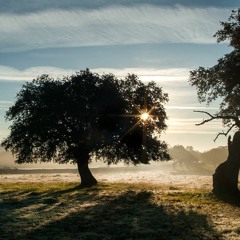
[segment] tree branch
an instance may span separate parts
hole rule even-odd
[[[214,140],[214,143],[220,135],[222,135],[227,136],[227,135],[233,128],[234,126],[235,128],[236,124],[234,124],[226,131],[228,132],[223,132],[223,131],[217,134],[217,135]]]
[[[195,110],[194,112],[197,112],[206,114],[211,118],[202,121],[202,122],[194,125],[199,126],[211,121],[217,119],[227,119],[232,120],[236,123],[234,124],[237,125],[239,124],[239,120],[238,117],[234,116],[229,116],[231,115],[227,116],[217,115],[215,116],[205,111],[199,111]]]
[[[228,136],[226,135],[236,126],[240,127],[239,126],[240,123],[238,117],[234,116],[233,116],[228,115],[230,116],[215,115],[215,116],[205,111],[199,111],[195,110],[194,112],[203,113],[209,116],[209,118],[204,120],[201,122],[197,124],[194,125],[199,126],[216,119],[220,119],[233,120],[235,123],[231,125],[227,131],[228,132],[221,131],[223,132],[218,133],[214,140],[214,143],[220,135]]]

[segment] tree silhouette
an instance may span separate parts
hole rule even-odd
[[[196,87],[199,101],[204,102],[208,104],[217,99],[221,99],[218,112],[211,114],[205,111],[195,111],[207,114],[208,118],[198,124],[199,126],[215,119],[222,119],[223,125],[229,129],[225,132],[218,133],[215,140],[221,135],[226,135],[233,129],[237,129],[239,132],[240,124],[239,116],[240,118],[240,66],[240,9],[233,11],[227,22],[221,22],[222,28],[221,30],[217,31],[214,37],[216,37],[218,43],[229,39],[230,45],[233,49],[230,53],[219,59],[217,64],[210,68],[199,67],[198,69],[190,72],[190,84]],[[240,144],[240,138],[234,135],[233,142],[229,139],[229,156],[226,164],[221,164],[221,168],[217,168],[216,172],[213,179],[214,191],[219,192],[219,191],[228,192],[238,192],[237,183],[238,175],[240,164],[240,154],[236,146]]]
[[[171,156],[174,161],[174,163],[173,165],[175,170],[191,170],[195,169],[199,167],[198,162],[199,161],[198,159],[194,154],[193,148],[191,147],[184,148],[184,146],[180,145],[176,145],[169,149],[169,151]]]
[[[43,75],[32,81],[25,84],[17,95],[17,99],[13,106],[6,112],[6,120],[11,121],[10,132],[9,136],[3,140],[2,145],[5,149],[11,151],[16,157],[16,163],[48,162],[52,161],[60,163],[72,162],[77,164],[82,186],[91,186],[97,183],[88,166],[94,157],[100,158],[108,164],[124,161],[126,163],[147,163],[151,160],[162,160],[170,158],[168,152],[166,143],[159,140],[160,132],[166,129],[166,114],[163,105],[169,98],[154,82],[143,84],[136,75],[129,75],[124,79],[118,79],[112,74],[105,74],[101,76],[86,69],[71,76],[60,79],[53,79],[47,75]],[[147,114],[148,119],[140,118],[143,113]]]
[[[205,102],[208,104],[217,99],[221,99],[222,100],[219,107],[219,111],[213,115],[207,112],[201,111],[196,111],[207,114],[209,118],[200,123],[199,126],[215,119],[222,119],[224,126],[228,127],[228,131],[226,132],[219,133],[216,138],[222,134],[227,135],[235,126],[238,130],[240,126],[239,115],[240,117],[240,87],[239,89],[240,80],[240,9],[233,11],[227,22],[221,22],[223,29],[220,30],[213,36],[216,37],[218,42],[229,40],[233,51],[218,60],[218,63],[214,66],[210,68],[199,67],[198,69],[190,72],[190,84],[196,87],[199,102]]]

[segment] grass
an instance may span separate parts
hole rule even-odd
[[[31,240],[38,239],[91,239],[95,240],[100,239],[166,239],[182,240],[207,239],[240,239],[240,203],[231,204],[224,202],[214,197],[212,193],[199,189],[190,190],[165,186],[143,183],[128,184],[124,183],[101,183],[89,189],[79,189],[78,183],[61,182],[57,183],[8,183],[0,184],[0,239],[27,239]]]

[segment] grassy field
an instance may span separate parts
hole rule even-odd
[[[94,240],[101,239],[162,239],[173,240],[184,239],[188,240],[201,239],[240,239],[240,203],[227,203],[214,197],[212,193],[206,190],[198,189],[184,189],[145,183],[101,183],[97,186],[89,189],[79,189],[77,182],[66,182],[50,183],[0,183],[0,239],[17,239],[22,240],[27,239],[31,240],[38,239],[90,239]]]

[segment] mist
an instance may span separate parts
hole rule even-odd
[[[123,163],[108,166],[104,162],[100,161],[93,160],[90,166],[94,174],[109,174],[116,175],[116,173],[130,174],[137,175],[135,174],[141,175],[143,172],[151,174],[158,172],[163,174],[196,175],[211,175],[219,164],[223,162],[227,159],[228,154],[228,150],[226,146],[211,149],[207,151],[201,152],[195,149],[191,146],[185,147],[181,145],[175,145],[169,149],[172,160],[168,161],[158,162],[150,162],[150,164],[144,165],[145,164],[135,165],[127,165]],[[77,166],[73,164],[44,163],[34,163],[16,164],[14,158],[10,152],[6,152],[3,148],[0,148],[0,170],[3,171],[18,170],[18,173],[25,173],[25,171],[33,173],[47,172],[50,173],[56,172],[63,173],[77,173]]]

